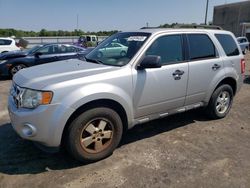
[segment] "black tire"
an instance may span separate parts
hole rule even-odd
[[[121,57],[125,57],[126,56],[126,52],[125,51],[121,51],[120,54]]]
[[[99,51],[97,55],[98,58],[102,58],[103,57],[103,53]]]
[[[76,159],[82,162],[87,163],[94,162],[110,156],[118,145],[122,137],[123,127],[121,119],[119,115],[113,110],[109,108],[101,107],[97,107],[99,108],[94,108],[86,111],[73,120],[68,129],[66,141],[66,146],[69,153]]]
[[[205,110],[205,111],[207,115],[210,119],[219,119],[223,118],[227,115],[231,108],[233,102],[233,98],[234,96],[232,88],[230,85],[225,84],[223,85],[222,85],[217,88],[216,88],[211,97],[208,105]],[[225,95],[225,97],[222,96]]]
[[[14,74],[15,74],[20,70],[27,67],[26,65],[22,64],[15,64],[17,65],[13,65],[10,69],[9,72],[11,77],[12,76],[13,78]]]

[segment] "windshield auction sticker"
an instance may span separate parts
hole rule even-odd
[[[146,38],[146,36],[130,36],[127,41],[138,41],[143,42]]]

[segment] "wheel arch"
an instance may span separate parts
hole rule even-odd
[[[128,119],[127,114],[124,108],[121,104],[114,100],[110,99],[96,99],[98,100],[91,101],[81,106],[73,112],[67,121],[64,127],[61,140],[61,145],[65,145],[65,144],[67,133],[69,126],[74,119],[80,114],[90,109],[100,107],[105,107],[110,108],[117,112],[121,119],[123,124],[123,130],[124,134],[127,130],[128,128]]]
[[[237,82],[234,78],[230,77],[226,77],[228,78],[225,78],[218,83],[214,90],[214,91],[219,87],[222,85],[227,84],[232,87],[233,91],[234,96],[235,95],[237,90]]]
[[[224,84],[227,84],[231,86],[233,90],[233,94],[235,95],[237,91],[237,82],[235,78],[230,76],[229,77],[225,77],[221,80],[217,82],[215,83],[217,84],[212,85],[210,85],[214,87],[210,87],[205,99],[204,98],[205,107],[209,102],[210,100],[212,95],[217,88]]]

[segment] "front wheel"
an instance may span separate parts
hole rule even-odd
[[[122,136],[123,128],[122,122],[120,116],[113,110],[109,108],[101,107],[91,109],[79,115],[70,125],[68,130],[67,143],[67,148],[69,152],[74,157],[78,160],[82,162],[94,162],[102,159],[112,154],[114,150],[118,145],[120,141]]]
[[[232,87],[229,85],[225,84],[218,87],[213,93],[210,100],[208,105],[206,109],[206,112],[209,118],[214,119],[220,119],[225,117],[229,112],[231,108],[233,100],[233,96],[234,98]]]
[[[27,67],[23,64],[17,64],[19,65],[15,65],[11,67],[10,71],[10,75],[13,76],[15,75],[13,74],[15,74],[20,70],[24,68],[25,68]]]

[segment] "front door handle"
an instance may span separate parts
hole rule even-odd
[[[182,75],[186,72],[183,71],[181,70],[177,70],[172,74],[175,80],[180,80]]]
[[[214,71],[215,71],[221,68],[221,66],[217,64],[214,64],[212,68]]]

